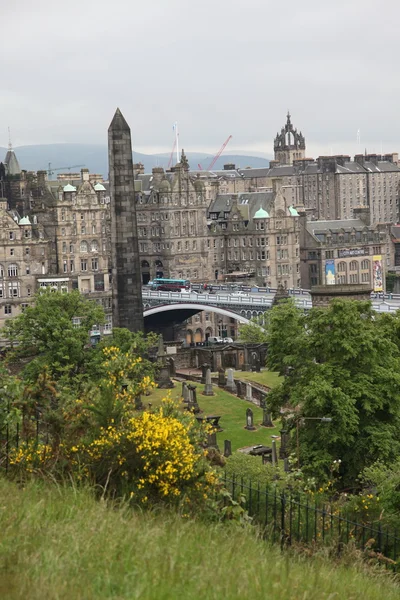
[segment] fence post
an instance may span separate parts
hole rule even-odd
[[[283,549],[285,542],[285,505],[286,501],[285,494],[286,493],[282,492],[281,497],[281,550]]]

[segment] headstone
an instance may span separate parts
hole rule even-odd
[[[197,401],[196,388],[197,386],[190,384],[188,386],[189,396],[188,409],[194,413],[194,414],[198,414],[200,412],[200,408]]]
[[[252,387],[250,383],[246,383],[246,394],[245,399],[248,401],[252,402]]]
[[[217,435],[215,431],[211,433],[208,433],[207,438],[207,447],[210,448],[214,448],[218,449],[217,440]]]
[[[283,459],[287,458],[288,454],[288,446],[289,438],[288,434],[286,430],[282,430],[280,431],[281,437],[281,444],[279,452],[279,458]]]
[[[182,382],[182,397],[184,402],[189,402],[190,398],[190,396],[187,384],[186,381]]]
[[[274,438],[272,441],[272,455],[271,453],[272,459],[272,464],[273,466],[277,466],[278,465],[278,461],[276,445],[276,441]]]
[[[245,429],[250,430],[255,430],[253,412],[249,407],[246,411],[246,424]]]
[[[239,398],[243,398],[242,382],[240,381],[236,381],[236,393]]]
[[[225,387],[226,385],[226,378],[225,371],[222,367],[218,369],[218,386],[221,387]]]
[[[140,393],[139,395],[135,396],[134,401],[135,410],[143,410],[144,407]]]
[[[158,374],[156,378],[156,382],[160,389],[164,389],[173,388],[174,385],[170,378],[170,371],[168,366],[166,362],[166,357],[167,355],[164,348],[163,336],[160,334],[158,341],[157,360],[159,368]]]
[[[263,415],[262,426],[271,428],[274,427],[272,420],[271,413],[269,412],[268,411],[265,405],[264,404],[263,411]]]
[[[226,389],[232,393],[235,394],[237,390],[234,378],[234,373],[233,369],[229,368],[227,371],[227,378]]]
[[[261,363],[259,358],[257,355],[257,359],[255,364],[256,368],[256,372],[260,372],[261,370]]]
[[[284,471],[288,473],[289,471],[290,473],[290,469],[289,460],[290,459],[286,458],[284,460]]]
[[[227,457],[231,456],[232,455],[231,442],[230,440],[224,440],[224,456]]]
[[[250,369],[248,352],[248,349],[245,345],[244,350],[244,361],[241,368],[243,372],[251,370]]]
[[[211,372],[210,368],[207,368],[206,375],[205,387],[204,388],[203,395],[208,396],[212,396],[214,395],[212,381],[211,376]]]
[[[268,464],[272,463],[272,454],[263,454],[262,457],[262,464]]]
[[[176,375],[176,371],[175,362],[174,358],[170,357],[166,360],[168,361],[169,371],[170,377],[175,377]]]
[[[210,365],[206,363],[204,363],[201,367],[202,372],[200,384],[205,384],[206,382],[206,378],[207,370],[210,369]]]

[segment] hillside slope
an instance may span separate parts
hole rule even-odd
[[[37,145],[16,147],[15,151],[21,168],[27,170],[47,170],[50,162],[53,169],[78,165],[82,165],[94,173],[99,173],[106,177],[108,173],[108,160],[107,147],[102,145],[86,144],[52,144],[50,145]],[[224,164],[232,163],[241,168],[252,167],[266,167],[270,164],[268,159],[260,157],[226,153],[222,155],[215,164],[215,169],[222,169]],[[134,162],[143,162],[146,172],[151,172],[152,167],[159,166],[167,168],[169,161],[169,155],[162,154],[158,155],[150,155],[134,152],[133,156]],[[190,168],[197,171],[199,162],[205,170],[211,162],[212,156],[206,154],[194,152],[187,152]],[[0,147],[0,161],[4,159],[7,149]],[[73,169],[79,171],[80,167]]]
[[[351,600],[394,600],[399,598],[399,588],[383,578],[375,579],[352,568],[334,568],[331,563],[313,559],[303,560],[279,551],[256,539],[251,532],[235,527],[197,522],[170,512],[158,510],[151,513],[107,506],[105,502],[95,501],[88,491],[52,486],[29,484],[23,487],[0,478],[0,597],[9,600],[101,600],[105,599],[176,600],[240,600],[301,600],[326,600],[336,598]]]

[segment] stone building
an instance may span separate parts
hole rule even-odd
[[[47,171],[29,172],[24,171],[10,179],[7,175],[4,180],[8,206],[16,215],[22,214],[32,225],[32,239],[38,238],[45,247],[45,264],[40,266],[40,277],[35,277],[29,290],[32,297],[38,288],[48,286],[54,289],[66,290],[77,289],[103,306],[106,312],[106,323],[102,330],[106,332],[112,329],[112,296],[109,275],[110,237],[110,200],[104,182],[90,180],[90,175],[87,169],[82,169],[80,174],[69,174],[69,181],[64,173],[56,180],[47,180]],[[38,268],[34,263],[31,268],[31,273],[36,272]]]
[[[153,168],[151,176],[139,172],[136,177],[138,238],[143,284],[156,277],[184,278],[193,281],[207,281],[212,275],[208,259],[209,247],[207,220],[207,201],[204,184],[200,178],[191,179],[188,163],[183,150],[181,160],[171,171],[166,172],[161,168]]]
[[[287,117],[287,121],[284,127],[281,128],[281,132],[276,135],[274,142],[274,147],[275,161],[280,164],[287,165],[291,165],[296,160],[300,160],[305,158],[305,139],[301,132],[297,132],[297,129],[292,126],[290,113],[288,112]]]
[[[247,193],[232,195],[219,195],[208,209],[210,236],[210,262],[213,268],[215,279],[227,279],[246,275],[253,282],[270,287],[282,286],[288,288],[300,287],[300,257],[299,216],[295,208],[288,204],[284,196],[280,179],[275,179],[272,191]]]
[[[4,198],[0,198],[0,328],[4,325],[5,321],[20,314],[31,301],[42,280],[46,277],[49,271],[51,245],[45,234],[43,227],[33,217],[32,222],[29,217],[20,217],[16,211],[8,210],[8,201]]]
[[[390,253],[391,249],[390,232],[390,227],[383,225],[370,225],[369,213],[368,209],[355,209],[356,218],[337,221],[333,220],[321,221],[307,221],[305,213],[301,214],[300,240],[301,252],[301,280],[303,288],[309,289],[314,286],[333,285],[363,284],[376,291],[382,291],[384,287],[384,274],[391,261]]]

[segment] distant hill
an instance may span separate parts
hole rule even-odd
[[[107,147],[102,145],[80,144],[53,144],[49,145],[37,145],[16,147],[15,152],[22,170],[48,170],[50,162],[52,169],[63,168],[76,165],[82,165],[94,173],[100,173],[106,178],[108,174],[108,162]],[[255,156],[250,156],[238,154],[224,154],[216,162],[214,169],[222,169],[224,164],[232,163],[241,168],[250,167],[268,167],[269,163],[268,159]],[[150,155],[134,152],[134,162],[143,162],[146,172],[151,172],[152,167],[159,166],[167,168],[170,154]],[[200,163],[203,169],[207,169],[213,157],[203,153],[191,152],[187,153],[191,170],[197,170]],[[5,156],[7,149],[0,147],[0,162]],[[74,171],[79,170],[80,166],[72,168]]]

